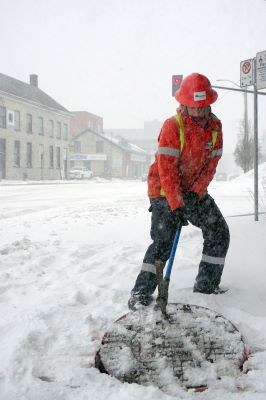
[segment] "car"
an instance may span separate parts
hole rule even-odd
[[[78,180],[87,179],[91,179],[93,175],[93,172],[87,168],[85,167],[80,167],[76,166],[78,167],[74,167],[70,170],[69,175],[70,179],[80,179]]]

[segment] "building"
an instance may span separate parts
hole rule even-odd
[[[150,163],[150,156],[148,152],[120,137],[116,137],[111,133],[107,134],[103,132],[103,119],[100,117],[85,111],[74,111],[72,115],[70,126],[71,146],[70,162],[71,168],[82,167],[92,170],[94,176],[106,177],[107,178],[113,177],[127,179],[140,178],[147,170]]]
[[[155,119],[156,120],[150,121],[145,121],[143,129],[105,129],[106,133],[116,135],[114,136],[119,136],[125,139],[129,142],[147,151],[152,156],[157,150],[158,142],[158,138],[163,122],[159,121]]]
[[[73,111],[71,112],[72,116],[70,123],[70,133],[71,137],[75,136],[76,135],[85,129],[88,128],[97,133],[102,133],[103,131],[103,118],[94,114],[90,113],[86,111]]]
[[[13,78],[4,74],[0,74],[0,179],[7,179],[16,180],[27,179],[34,180],[67,178],[69,166],[68,156],[70,139],[69,134],[69,130],[71,114],[66,109],[45,93],[38,86],[38,76],[34,74],[30,75],[30,80],[29,84]]]
[[[109,178],[114,177],[124,179],[133,179],[140,178],[146,171],[150,162],[150,156],[146,151],[122,139],[107,135],[103,133],[97,133],[88,128],[72,138],[71,152],[70,157],[71,168],[80,167],[85,167],[92,170],[94,176]]]

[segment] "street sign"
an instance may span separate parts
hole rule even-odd
[[[263,51],[256,54],[256,83],[257,89],[265,89],[266,87],[266,51]]]
[[[253,74],[253,59],[249,59],[247,60],[241,61],[240,66],[240,86],[243,87],[249,86],[253,84],[254,83]]]

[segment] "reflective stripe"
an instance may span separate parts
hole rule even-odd
[[[175,115],[175,118],[179,125],[179,134],[180,136],[179,135],[180,145],[180,151],[182,152],[184,145],[184,127],[182,118],[180,114],[179,113]]]
[[[220,265],[224,265],[225,259],[226,258],[218,257],[214,257],[206,255],[203,254],[202,257],[201,261],[206,262],[211,264]]]
[[[214,158],[218,156],[222,156],[223,151],[222,147],[221,149],[213,150],[209,157],[210,158]]]
[[[212,131],[212,145],[214,149],[216,141],[217,140],[218,132],[219,131],[213,130]]]
[[[162,154],[178,157],[180,156],[180,151],[176,149],[167,147],[159,147],[157,153]]]
[[[142,271],[150,272],[156,274],[156,269],[155,265],[147,263],[143,263],[141,268],[141,272]]]

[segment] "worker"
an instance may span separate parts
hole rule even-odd
[[[148,306],[153,300],[152,295],[157,286],[156,267],[158,262],[165,264],[169,258],[176,230],[189,223],[201,229],[203,237],[203,250],[193,291],[205,294],[214,294],[219,293],[219,286],[224,267],[225,259],[229,245],[230,237],[228,226],[222,214],[214,200],[208,193],[207,189],[215,174],[217,165],[222,155],[223,148],[222,127],[221,121],[212,113],[211,106],[217,99],[217,93],[211,86],[209,79],[204,75],[197,73],[192,73],[183,80],[179,89],[175,94],[175,98],[180,104],[175,115],[166,120],[163,125],[158,138],[158,148],[154,162],[150,167],[148,175],[148,195],[150,200],[151,224],[151,237],[152,241],[146,252],[128,303],[129,308],[133,310],[140,306]]]

